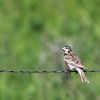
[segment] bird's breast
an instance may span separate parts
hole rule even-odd
[[[72,65],[71,64],[67,64],[70,69],[71,70],[76,68]]]

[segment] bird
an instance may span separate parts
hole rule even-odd
[[[74,69],[79,73],[80,77],[82,82],[86,82],[89,83],[89,81],[86,76],[84,72],[85,67],[86,66],[82,64],[80,58],[77,56],[76,55],[73,51],[70,46],[65,46],[61,49],[64,51],[64,61],[67,66],[69,66],[67,68],[68,72],[70,69],[70,71]]]

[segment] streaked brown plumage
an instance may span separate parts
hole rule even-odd
[[[71,69],[76,69],[78,72],[81,78],[82,82],[86,82],[89,83],[89,81],[86,77],[83,70],[84,70],[85,67],[84,66],[81,62],[81,61],[75,54],[71,49],[69,46],[64,46],[66,47],[62,48],[64,51],[64,60],[66,64],[69,68],[67,69],[73,70]]]

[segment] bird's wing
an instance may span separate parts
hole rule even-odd
[[[69,56],[71,58],[67,59],[70,61],[66,61],[73,65],[80,68],[84,68],[84,65],[82,64],[80,59],[72,52],[71,52]]]

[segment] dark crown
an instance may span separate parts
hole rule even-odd
[[[69,46],[65,46],[65,48],[70,50],[71,52],[71,47]]]

